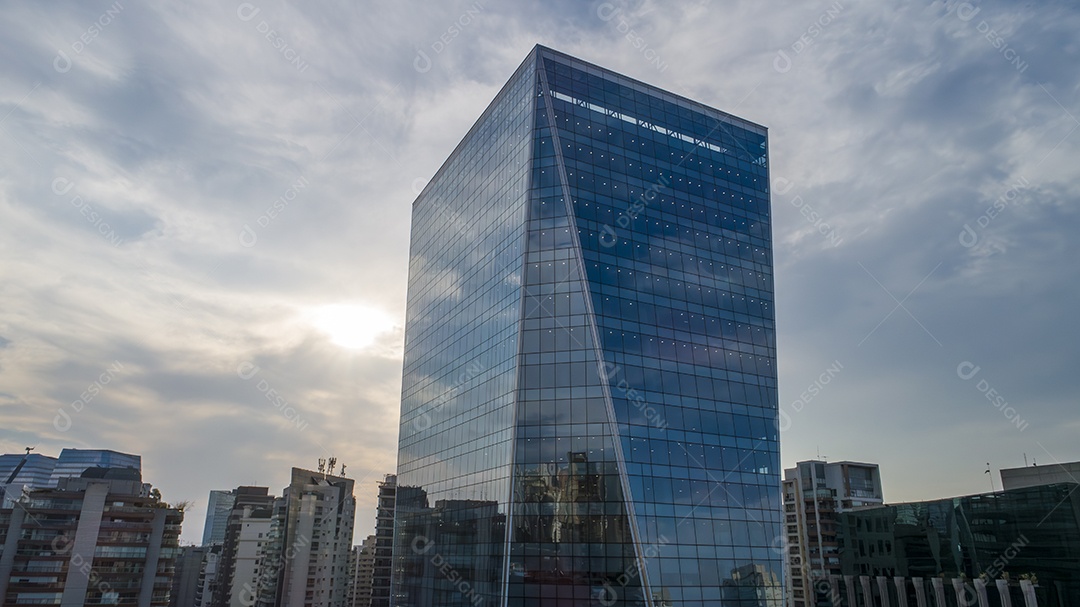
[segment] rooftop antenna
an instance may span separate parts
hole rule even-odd
[[[995,486],[993,475],[991,471],[990,463],[987,461],[987,468],[984,472],[985,474],[989,474],[992,487],[992,492],[996,493],[996,484]]]
[[[327,461],[325,458],[319,458],[318,461],[318,472],[322,474],[324,474]]]
[[[1026,453],[1027,452],[1023,453],[1023,454],[1025,462],[1025,467],[1028,467],[1028,461]]]
[[[346,464],[342,463],[341,467],[341,471],[340,473],[342,477],[345,477]]]
[[[335,457],[331,457],[328,461],[328,474],[333,475],[335,467],[336,467],[337,461]]]

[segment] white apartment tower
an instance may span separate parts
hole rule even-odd
[[[275,527],[281,535],[281,551],[269,566],[278,566],[280,589],[277,605],[281,607],[347,607],[349,568],[355,514],[354,481],[348,478],[297,468],[292,468],[292,481],[280,500],[285,506],[276,508],[275,517],[281,519]]]
[[[786,469],[782,486],[785,523],[785,557],[786,587],[785,606],[790,607],[811,607],[817,605],[819,598],[827,598],[831,590],[828,576],[841,574],[837,538],[839,513],[858,508],[883,504],[879,466],[875,464],[844,461],[831,463],[818,460],[798,462],[795,468]]]

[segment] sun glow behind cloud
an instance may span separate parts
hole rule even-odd
[[[308,314],[308,322],[318,330],[327,335],[332,343],[347,349],[360,350],[370,347],[380,335],[393,331],[396,325],[395,319],[383,311],[361,304],[331,304],[316,308]]]

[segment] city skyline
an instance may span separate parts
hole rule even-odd
[[[1005,2],[862,5],[828,1],[777,11],[765,5],[566,3],[541,8],[480,2],[433,7],[299,8],[280,3],[180,8],[109,5],[8,6],[0,27],[10,59],[0,91],[2,156],[0,252],[0,454],[74,447],[137,453],[167,501],[192,500],[182,539],[197,544],[209,490],[247,485],[285,487],[289,468],[336,456],[356,481],[358,541],[374,522],[377,482],[395,469],[410,204],[535,42],[770,127],[783,468],[820,455],[880,463],[889,501],[912,501],[989,490],[984,469],[1080,460],[1075,435],[1077,280],[1078,185],[1072,172],[1080,143],[1077,52],[1069,43],[1080,22],[1076,8],[1054,2],[1034,12]]]

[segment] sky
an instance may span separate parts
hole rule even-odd
[[[0,453],[19,453],[28,445],[49,456],[65,447],[108,448],[143,455],[144,477],[170,501],[191,500],[182,540],[200,541],[208,491],[258,483],[280,494],[292,466],[315,468],[320,458],[335,457],[357,483],[357,540],[373,531],[377,482],[395,469],[411,201],[537,42],[769,127],[783,466],[818,457],[879,463],[887,502],[927,499],[991,491],[999,468],[1080,460],[1080,326],[1080,172],[1080,8],[1073,3],[832,1],[797,2],[469,2],[293,3],[279,2],[114,2],[7,2],[0,13]]]

